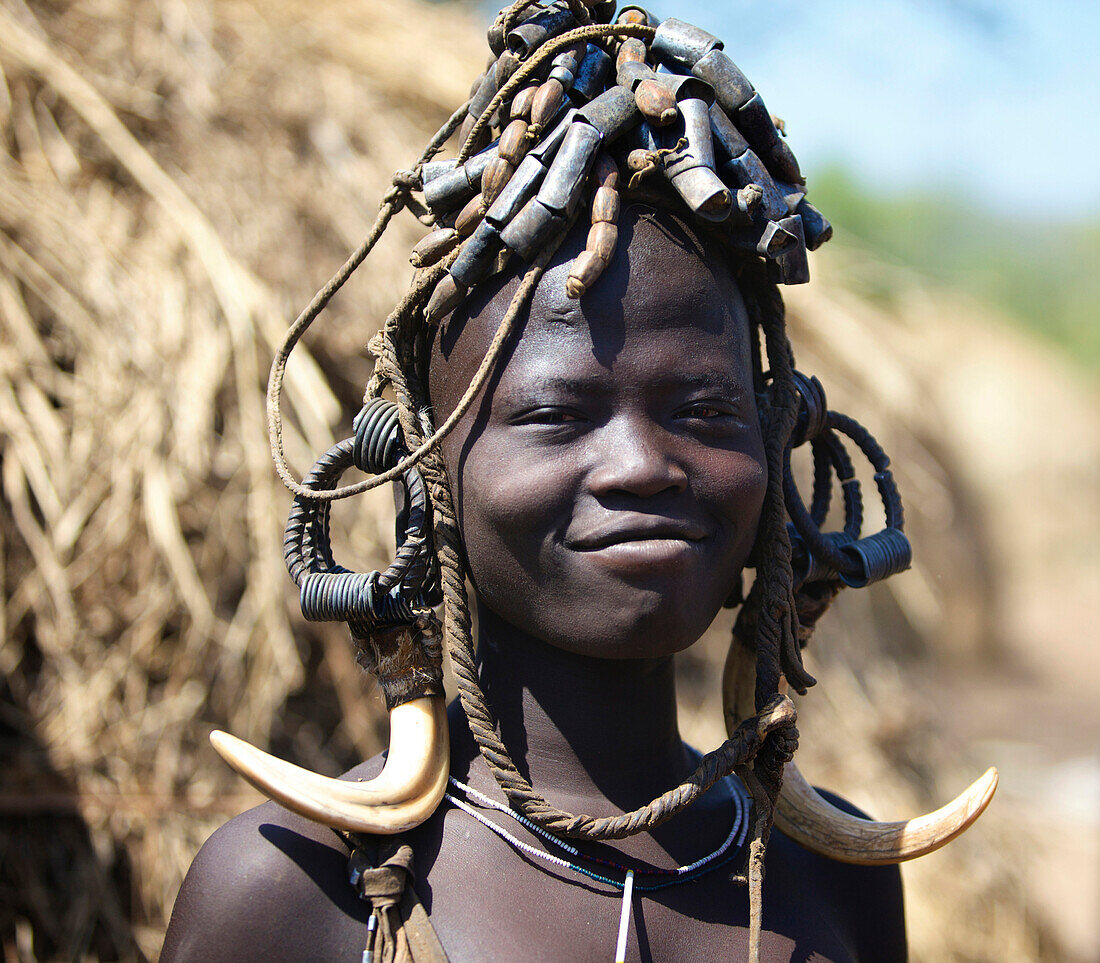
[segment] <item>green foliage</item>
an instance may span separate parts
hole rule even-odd
[[[984,209],[946,193],[881,196],[864,191],[844,169],[835,166],[813,177],[811,198],[834,224],[839,242],[868,248],[880,255],[983,299],[1064,348],[1084,369],[1094,374],[1100,370],[1100,259],[1100,225],[1091,220],[1074,222],[1018,218]]]

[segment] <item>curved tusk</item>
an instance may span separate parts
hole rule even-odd
[[[337,829],[387,835],[403,832],[424,822],[436,809],[446,788],[449,766],[449,739],[443,696],[426,696],[401,705],[390,711],[390,749],[381,774],[365,783],[322,776],[277,758],[223,731],[215,730],[209,735],[214,748],[238,773],[273,800],[310,819]]]
[[[955,799],[933,812],[908,820],[893,822],[877,822],[848,814],[831,805],[813,789],[792,763],[785,767],[783,785],[774,822],[783,833],[813,851],[838,861],[866,865],[891,864],[922,856],[947,844],[974,823],[991,801],[998,783],[998,771],[992,767]]]
[[[973,824],[990,803],[998,783],[997,769],[991,768],[955,799],[934,812],[909,820],[894,822],[878,822],[853,816],[831,805],[814,790],[792,761],[785,766],[783,784],[775,815],[775,824],[783,833],[813,852],[841,862],[869,865],[892,864],[923,856],[950,842]],[[723,684],[727,730],[732,732],[739,722],[754,713],[755,656],[735,640],[731,644],[724,671]]]

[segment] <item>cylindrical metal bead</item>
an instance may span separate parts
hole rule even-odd
[[[436,324],[446,315],[458,307],[466,296],[468,290],[459,284],[449,272],[440,279],[424,311],[425,319],[429,324]]]
[[[637,38],[627,38],[622,41],[616,55],[615,64],[617,71],[624,63],[631,62],[646,63],[648,49],[643,41]]]
[[[666,126],[676,120],[677,116],[675,95],[669,89],[654,79],[647,79],[638,84],[634,91],[635,100],[639,109],[649,122],[657,126]]]
[[[564,228],[566,221],[565,217],[551,211],[536,198],[532,198],[507,225],[501,232],[501,238],[508,248],[514,251],[527,261],[533,260],[539,251],[556,232]]]
[[[507,184],[487,211],[486,218],[489,222],[502,229],[514,218],[521,208],[535,192],[538,185],[546,173],[545,169],[536,157],[528,155],[519,165]]]
[[[472,235],[463,246],[458,256],[449,269],[454,280],[465,287],[471,287],[488,276],[496,261],[496,257],[501,245],[500,233],[494,226],[482,220]]]
[[[716,102],[710,106],[709,111],[712,135],[716,144],[726,158],[739,158],[749,147],[748,142],[730,119],[720,104]]]
[[[691,75],[668,73],[661,71],[655,71],[653,77],[656,81],[669,89],[678,103],[690,99],[700,99],[709,107],[714,102],[715,96],[713,88],[705,82]]]
[[[588,101],[599,95],[611,70],[612,65],[611,58],[602,48],[593,44],[588,44],[585,55],[575,73],[575,77],[569,93],[570,98],[578,104]]]
[[[532,103],[531,114],[531,122],[541,127],[545,127],[556,114],[562,105],[564,98],[564,87],[561,82],[555,79],[547,79],[539,88]]]
[[[571,121],[576,114],[576,108],[568,108],[549,134],[543,135],[527,153],[527,157],[537,157],[544,166],[549,166],[560,145],[571,125]]]
[[[647,80],[656,80],[656,74],[651,67],[643,62],[628,60],[618,67],[616,73],[616,82],[621,86],[632,91],[640,84]]]
[[[553,5],[542,10],[508,33],[506,39],[506,44],[509,50],[522,60],[526,59],[531,52],[543,44],[547,40],[562,33],[576,25],[576,21],[566,5]]]
[[[410,255],[410,262],[418,269],[428,267],[436,263],[452,250],[458,242],[459,236],[456,230],[448,228],[440,228],[433,231],[420,240],[414,247]]]
[[[468,115],[475,119],[481,115],[489,105],[499,88],[495,75],[495,70],[488,70],[468,106]]]
[[[601,151],[598,155],[593,168],[592,177],[593,182],[599,187],[607,187],[617,190],[619,186],[619,168],[612,156],[605,151]]]
[[[755,89],[744,74],[725,53],[718,49],[713,49],[696,62],[691,70],[694,75],[707,83],[714,89],[716,102],[731,116],[755,94]]]
[[[609,262],[613,254],[617,242],[618,230],[616,224],[606,221],[600,221],[591,225],[586,244],[586,249],[594,252],[605,262]]]
[[[582,41],[568,47],[553,58],[551,62],[552,68],[561,67],[568,71],[571,77],[575,75],[586,53],[587,45]]]
[[[747,149],[741,156],[727,162],[720,167],[721,176],[735,186],[746,186],[754,184],[760,187],[762,192],[761,211],[766,218],[773,220],[783,217],[787,212],[786,202],[776,185],[772,177],[753,150]]]
[[[513,165],[518,165],[525,155],[527,147],[527,133],[529,126],[526,120],[517,119],[510,122],[501,135],[498,151],[499,156]]]
[[[776,181],[776,185],[778,189],[783,196],[789,213],[796,213],[797,208],[806,195],[805,186],[788,184],[781,181]]]
[[[782,283],[790,285],[807,283],[810,279],[804,229],[801,217],[796,214],[787,217],[778,222],[783,229],[794,236],[796,241],[776,259],[780,270]]]
[[[482,175],[481,181],[483,202],[487,208],[493,204],[515,172],[517,167],[499,155],[489,163]]]
[[[531,107],[535,95],[538,89],[537,85],[522,88],[513,99],[511,107],[511,116],[514,120],[516,118],[529,119]]]
[[[570,214],[579,200],[581,189],[594,160],[601,142],[600,132],[589,124],[575,120],[570,126],[538,192],[538,200],[553,212],[560,214]]]
[[[566,285],[567,298],[576,299],[580,297],[591,287],[604,271],[607,262],[601,258],[593,251],[586,249],[577,256],[572,264]]]
[[[421,169],[421,176],[422,184],[426,185],[438,178],[438,177],[455,169],[457,165],[457,160],[452,158],[444,160],[434,160],[426,162]]]
[[[666,172],[671,179],[683,172],[701,166],[713,169],[715,165],[713,145],[708,108],[704,101],[696,98],[690,98],[678,102],[678,110],[683,119],[683,136],[687,141],[687,146],[667,159],[665,165]]]
[[[803,197],[796,210],[802,220],[805,232],[807,248],[812,251],[816,250],[824,243],[831,239],[833,232],[833,228],[831,224],[812,203]]]
[[[729,190],[711,167],[699,165],[685,170],[671,178],[671,183],[693,212],[708,221],[719,222],[729,218],[733,205],[732,196]]]
[[[582,108],[577,110],[577,117],[585,121],[599,132],[604,141],[609,144],[643,119],[632,93],[623,87],[617,85],[608,89]]]
[[[506,46],[502,20],[492,23],[487,33],[487,38],[488,44],[492,53],[499,57],[505,51]]]
[[[471,186],[475,188],[479,186],[482,174],[492,160],[498,156],[498,149],[496,145],[492,145],[474,155],[463,165],[463,169]]]
[[[592,223],[605,222],[616,223],[620,212],[620,196],[617,190],[606,186],[602,186],[597,189],[593,198],[591,216]]]
[[[733,119],[757,154],[778,179],[792,183],[801,183],[803,179],[793,152],[781,138],[761,97],[757,92],[751,99],[739,108]]]
[[[509,51],[505,51],[496,61],[493,68],[495,82],[498,90],[502,87],[521,66],[521,62]]]
[[[548,79],[557,80],[562,86],[564,91],[572,87],[574,80],[574,76],[573,72],[562,66],[553,66],[549,72]]]
[[[477,193],[476,188],[472,186],[464,168],[454,168],[450,172],[442,174],[425,185],[424,194],[425,202],[436,215],[444,214],[459,207]]]
[[[467,203],[456,219],[454,228],[460,238],[469,237],[483,218],[485,212],[482,195],[478,194]]]
[[[713,49],[722,49],[723,43],[718,38],[696,26],[674,18],[667,18],[657,28],[651,46],[654,57],[669,66],[677,66],[691,71],[695,63]]]
[[[763,257],[774,260],[794,245],[797,241],[795,235],[783,228],[779,222],[768,221],[756,244],[756,251]]]

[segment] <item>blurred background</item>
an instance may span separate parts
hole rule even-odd
[[[287,497],[268,462],[262,395],[272,352],[287,324],[365,234],[392,171],[407,166],[482,68],[490,9],[481,3],[417,3],[412,0],[0,0],[0,584],[0,942],[5,960],[155,959],[175,894],[195,851],[217,825],[258,800],[210,750],[206,734],[217,725],[332,775],[385,746],[381,699],[355,666],[344,631],[303,623],[280,557]],[[820,683],[800,704],[802,771],[884,819],[936,808],[993,763],[1003,776],[990,812],[952,846],[904,868],[913,960],[1097,960],[1100,955],[1100,653],[1095,644],[1100,588],[1100,359],[1095,97],[1100,9],[1092,0],[814,0],[687,0],[654,8],[712,29],[784,120],[816,204],[836,225],[837,238],[816,257],[812,284],[786,292],[798,366],[823,378],[831,406],[864,420],[893,456],[918,561],[884,588],[840,596],[807,657]],[[288,450],[299,472],[349,428],[369,372],[364,345],[409,281],[408,249],[425,230],[406,214],[317,325],[290,371]],[[684,733],[705,749],[721,740],[718,675],[730,624],[722,620],[682,661]],[[337,554],[353,566],[378,567],[393,544],[388,492],[336,507]]]

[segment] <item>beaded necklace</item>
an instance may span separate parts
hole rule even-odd
[[[449,784],[464,793],[468,799],[507,815],[544,840],[572,857],[618,870],[624,874],[622,881],[594,871],[576,862],[544,851],[522,840],[489,819],[467,802],[446,792],[445,799],[517,849],[532,856],[610,886],[621,891],[623,901],[614,963],[624,962],[633,891],[649,892],[696,880],[729,862],[738,855],[747,835],[749,820],[745,818],[748,803],[745,791],[737,781],[732,781],[734,808],[734,818],[729,835],[716,850],[694,862],[671,869],[633,869],[612,860],[583,853],[573,845],[557,837],[520,813],[464,784],[451,776]],[[657,882],[635,883],[635,875],[667,877]]]

